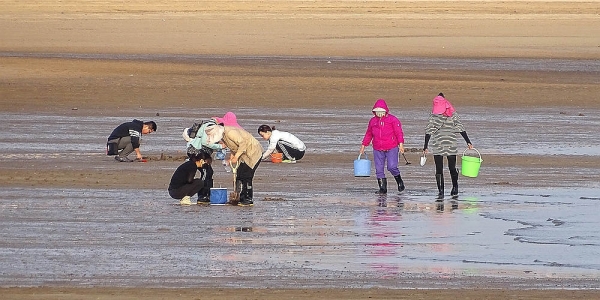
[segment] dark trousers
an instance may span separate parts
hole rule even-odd
[[[199,194],[200,195],[204,197],[209,197],[210,195],[210,190],[214,185],[213,177],[214,171],[211,165],[206,163],[202,166],[204,167],[198,169],[198,170],[201,174],[201,178],[204,182],[204,186],[201,190]]]
[[[204,187],[204,183],[202,179],[194,179],[192,182],[176,189],[169,189],[169,194],[172,198],[177,199],[181,199],[186,196],[193,196],[194,194],[198,194],[203,188]]]
[[[237,171],[236,187],[240,192],[240,202],[248,201],[252,201],[253,197],[253,179],[255,172],[259,165],[261,161],[259,160],[256,165],[252,168],[245,163],[241,163]]]
[[[255,172],[259,165],[261,161],[259,160],[255,166],[256,167],[252,168],[248,165],[245,163],[240,163],[240,165],[237,171],[237,180],[245,181],[249,181],[251,182],[254,176]]]
[[[133,145],[132,145],[130,136],[126,136],[118,139],[114,139],[107,142],[112,143],[116,143],[117,145],[117,149],[120,151],[118,155],[120,157],[126,157],[134,151]]]
[[[443,166],[444,168],[443,160],[443,156],[441,155],[434,155],[434,160],[436,167],[436,174],[443,174]],[[448,157],[447,155],[448,167],[449,169],[451,174],[455,172],[456,172],[456,155],[449,155]]]
[[[282,153],[284,157],[282,158],[285,160],[289,160],[293,159],[298,160],[302,158],[304,156],[305,152],[295,148],[286,143],[282,141],[278,141],[276,145],[276,149],[277,151]]]

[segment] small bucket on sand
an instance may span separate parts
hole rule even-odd
[[[281,163],[283,159],[283,154],[281,153],[272,153],[271,155],[271,159],[272,163]]]
[[[478,155],[478,157],[470,156],[466,156],[465,154],[468,149],[469,151],[468,147],[463,153],[461,161],[461,172],[463,176],[470,177],[477,177],[481,164],[482,160],[481,155],[478,150],[477,151],[475,148],[471,149],[476,151]]]
[[[210,204],[213,205],[223,205],[227,203],[227,189],[225,188],[211,188],[210,191]]]
[[[354,162],[354,176],[357,177],[370,177],[371,173],[371,162],[368,158],[366,153],[364,153],[365,157],[364,159],[361,159],[361,155],[360,153],[358,157]]]

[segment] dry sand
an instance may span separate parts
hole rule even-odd
[[[384,98],[399,105],[428,109],[430,98],[440,90],[450,94],[455,106],[510,107],[556,107],[557,112],[564,108],[600,108],[598,72],[448,70],[423,68],[394,70],[381,65],[337,63],[336,58],[349,57],[511,58],[600,59],[600,1],[218,1],[85,1],[9,1],[0,3],[0,110],[14,112],[69,114],[75,107],[80,115],[131,116],[137,109],[156,110],[219,104],[224,111],[241,107],[345,107],[368,108],[376,98]],[[3,299],[228,299],[445,299],[459,297],[465,299],[600,299],[598,291],[500,290],[345,290],[341,289],[295,290],[180,289],[43,288],[13,288],[0,290]],[[27,175],[32,169],[23,166],[5,165],[0,172],[1,186],[102,187],[128,183],[112,182],[103,174],[73,172],[72,165],[64,165],[51,170],[35,168],[38,175],[34,181]],[[572,165],[575,161],[566,157],[532,162],[529,157],[512,157],[511,163],[531,168]],[[289,61],[232,59],[227,56],[267,57],[272,56],[321,57]],[[582,165],[600,165],[596,156],[575,162]],[[500,156],[487,159],[485,164],[500,165],[507,162]],[[550,185],[565,179],[560,177],[549,183],[529,177],[533,184]],[[152,187],[149,178],[142,177],[140,188]],[[171,55],[205,55],[201,58],[177,57]],[[314,157],[316,164],[329,160],[324,157]],[[75,164],[75,169],[85,170],[85,166]],[[157,175],[168,179],[170,174]]]

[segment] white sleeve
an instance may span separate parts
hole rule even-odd
[[[275,149],[277,144],[277,141],[280,139],[274,139],[273,135],[271,135],[271,137],[269,140],[269,144],[267,148],[263,154],[262,159],[267,159]]]
[[[190,142],[191,138],[189,137],[188,132],[189,128],[185,128],[182,134],[183,139],[187,142]]]

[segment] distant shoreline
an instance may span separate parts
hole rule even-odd
[[[593,59],[529,58],[435,58],[413,57],[377,57],[303,56],[286,56],[276,55],[266,56],[256,55],[252,56],[236,55],[168,54],[92,53],[62,53],[40,52],[0,52],[0,57],[15,58],[34,58],[49,59],[47,58],[119,61],[138,61],[184,63],[194,63],[198,62],[216,64],[220,61],[230,61],[256,63],[300,62],[307,63],[343,63],[368,64],[377,65],[377,68],[384,69],[413,70],[426,69],[439,70],[437,69],[454,70],[481,71],[539,71],[562,72],[600,72],[600,61]]]

